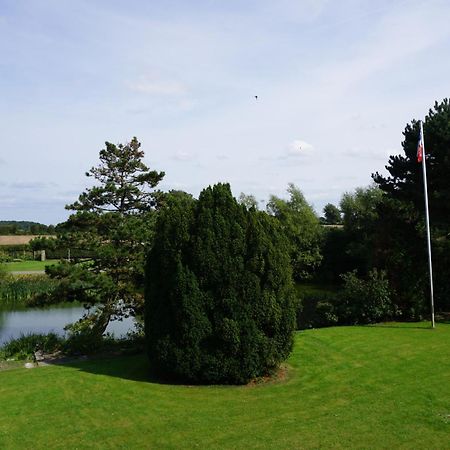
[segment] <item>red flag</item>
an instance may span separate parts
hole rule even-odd
[[[417,148],[417,160],[419,163],[422,162],[423,158],[423,139],[422,134],[421,132]]]

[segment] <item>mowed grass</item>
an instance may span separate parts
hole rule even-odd
[[[59,263],[59,260],[34,261],[25,260],[22,261],[6,263],[3,265],[4,269],[8,272],[21,271],[44,271],[46,266],[53,265]]]
[[[147,360],[144,356],[132,356],[32,369],[14,369],[0,373],[0,448],[135,448],[158,449],[164,448],[241,449],[360,448],[450,449],[450,324],[439,324],[435,330],[427,329],[428,324],[389,324],[385,326],[344,327],[305,331],[297,333],[287,380],[241,387],[213,386],[206,387],[162,384],[149,380]]]

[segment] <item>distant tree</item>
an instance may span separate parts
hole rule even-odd
[[[379,213],[379,207],[383,199],[383,193],[377,186],[373,185],[366,188],[357,188],[354,193],[345,193],[340,202],[340,210],[342,210],[344,230],[347,243],[345,254],[347,261],[344,265],[347,270],[357,269],[364,276],[372,267],[376,266],[376,247],[374,244],[374,236],[378,225]]]
[[[378,216],[378,206],[382,200],[383,193],[377,186],[373,185],[366,188],[356,188],[354,193],[344,193],[340,202],[340,209],[342,212],[343,218],[343,222],[345,229],[351,232],[360,232],[370,227],[376,220]]]
[[[243,205],[248,209],[253,208],[258,209],[258,202],[255,197],[256,196],[251,195],[247,195],[244,193],[242,191],[238,199],[239,204]]]
[[[342,219],[340,210],[334,205],[330,203],[327,203],[323,209],[324,215],[324,223],[330,225],[340,224],[342,223]]]
[[[0,235],[23,234],[51,234],[54,229],[52,225],[48,226],[44,224],[34,222],[26,221],[0,221]]]
[[[154,189],[163,177],[164,173],[150,170],[143,161],[144,154],[137,139],[133,138],[130,143],[116,145],[106,142],[106,148],[100,151],[100,164],[90,169],[85,175],[93,178],[99,184],[85,190],[76,202],[65,207],[75,211],[66,222],[58,226],[58,240],[53,242],[55,246],[80,251],[89,258],[72,258],[70,262],[48,267],[47,273],[59,282],[51,295],[37,299],[37,303],[68,301],[80,301],[88,305],[97,305],[93,311],[84,318],[94,336],[102,335],[110,320],[143,313],[143,271],[145,255],[152,243],[155,208],[158,208],[161,193]]]
[[[170,199],[158,218],[154,245],[147,259],[145,328],[148,352],[152,368],[161,375],[198,383],[246,383],[252,378],[270,373],[287,357],[292,347],[295,322],[295,304],[287,242],[276,220],[265,213],[239,205],[232,196],[229,185],[219,184],[203,190],[197,202],[187,198]]]
[[[274,216],[279,220],[284,232],[289,240],[290,244],[290,253],[294,276],[297,280],[310,278],[318,267],[322,259],[321,250],[322,231],[319,220],[313,209],[306,201],[302,193],[292,182],[288,187],[287,191],[290,196],[289,200],[281,199],[275,196],[271,196],[267,206],[268,213]]]

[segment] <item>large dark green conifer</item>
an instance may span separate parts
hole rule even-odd
[[[291,349],[295,319],[295,305],[287,242],[280,232],[276,219],[253,209],[248,210],[233,198],[228,185],[220,184],[202,191],[197,202],[186,199],[173,199],[158,219],[154,246],[147,260],[146,306],[145,323],[148,353],[153,369],[161,375],[197,383],[244,383],[255,377],[264,375],[275,369],[288,355]]]

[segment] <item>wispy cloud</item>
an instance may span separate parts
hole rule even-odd
[[[349,52],[351,56],[346,57],[320,68],[322,81],[317,85],[325,86],[329,88],[323,95],[327,95],[331,92],[338,94],[346,92],[357,83],[370,77],[379,72],[401,64],[404,60],[415,56],[441,42],[449,38],[450,32],[448,25],[449,14],[441,14],[441,8],[433,8],[432,4],[421,4],[413,8],[402,8],[387,15],[374,27],[367,34],[366,38],[351,46]]]
[[[399,151],[395,149],[382,149],[372,148],[353,147],[345,149],[340,154],[344,156],[355,159],[366,159],[383,161],[387,161],[389,156],[394,154],[398,154]]]
[[[149,77],[144,77],[144,76],[133,82],[128,82],[127,85],[131,90],[137,92],[151,95],[172,96],[177,96],[186,94],[188,90],[186,85],[180,82],[172,80],[166,80],[156,79]]]
[[[180,150],[181,151],[177,151],[172,157],[173,160],[178,161],[184,162],[188,162],[192,161],[196,159],[194,155],[186,151]]]
[[[40,181],[20,181],[16,182],[10,183],[10,187],[13,189],[24,190],[41,190],[45,189],[49,187],[54,187],[58,185],[56,183]]]

